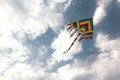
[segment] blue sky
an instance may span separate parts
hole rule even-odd
[[[30,0],[0,0],[0,80],[119,80],[120,78],[120,44],[120,22],[119,24],[120,18],[120,0]],[[65,29],[65,25],[70,22],[91,17],[93,18],[94,30],[93,40],[77,42],[74,45],[67,54],[62,54],[70,45],[74,38],[75,38],[76,34],[70,39],[69,34]]]

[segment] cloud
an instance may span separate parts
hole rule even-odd
[[[77,34],[75,35],[71,38],[69,37],[69,33],[65,30],[63,31],[61,31],[57,38],[54,40],[51,46],[55,51],[52,56],[54,56],[55,59],[59,61],[64,60],[68,60],[64,57],[62,57],[66,55],[64,54],[62,54],[60,58],[60,53],[62,53],[66,51],[71,44],[72,42],[75,38]],[[73,55],[74,54],[82,50],[81,45],[83,44],[79,44],[79,46],[77,41],[74,46],[73,44],[73,46],[69,52],[68,53]],[[71,57],[72,57],[72,56],[71,55]],[[68,58],[69,60],[69,57]]]
[[[120,0],[117,0],[118,4],[120,1]]]
[[[1,71],[3,71],[7,68],[9,67],[9,63],[12,64],[16,62],[17,61],[23,61],[23,62],[30,57],[28,54],[30,50],[25,46],[28,46],[24,44],[20,41],[26,41],[26,37],[29,37],[32,39],[36,39],[37,37],[42,35],[47,31],[48,27],[50,27],[54,30],[52,31],[56,31],[63,25],[64,21],[63,13],[62,12],[58,12],[50,8],[50,4],[51,5],[49,1],[47,2],[36,0],[38,1],[34,1],[18,0],[19,1],[11,0],[1,0],[0,3],[0,23],[0,53],[2,53],[0,57],[1,57],[1,59],[4,63],[3,68],[1,68]],[[57,2],[55,5],[55,7],[57,3],[62,4],[61,2]],[[56,7],[56,9],[59,9],[59,7]],[[2,61],[1,64],[3,64]],[[48,3],[49,5],[47,5]],[[27,33],[27,36],[26,35]],[[6,55],[3,55],[4,54]]]
[[[1,45],[5,47],[1,47],[0,45],[0,54],[1,52],[0,57],[1,63],[0,61],[1,66],[0,70],[0,74],[4,73],[4,70],[5,72],[8,68],[13,67],[11,66],[17,62],[23,62],[27,60],[28,59],[30,58],[28,57],[29,53],[30,53],[28,49],[20,43],[13,40],[7,39],[12,42],[10,43],[7,42],[9,41],[5,42],[5,43],[9,45]],[[4,41],[2,42],[4,43]]]
[[[63,31],[61,31],[57,38],[56,37],[52,43],[51,47],[54,51],[55,50],[52,55],[52,56],[48,61],[48,65],[52,67],[57,63],[59,63],[61,61],[65,61],[73,59],[73,55],[81,51],[82,51],[82,43],[79,44],[79,42],[76,42],[70,50],[71,51],[67,51],[69,52],[65,54],[62,54],[68,49],[72,42],[75,38],[77,34],[76,34],[71,38],[69,37],[69,33],[65,30]]]
[[[15,80],[13,79],[20,80],[34,80],[32,79],[37,80],[47,80],[47,77],[45,77],[49,75],[43,70],[45,69],[38,67],[34,65],[35,66],[31,66],[30,64],[21,63],[17,63],[17,64],[10,68],[4,73],[3,72],[3,76],[0,76],[0,79],[3,80]]]
[[[0,57],[1,57],[0,60],[1,60],[0,64],[2,64],[0,70],[1,71],[3,71],[7,68],[11,66],[11,64],[13,64],[18,61],[20,62],[24,62],[27,58],[28,60],[28,56],[30,52],[29,51],[27,47],[18,41],[10,34],[2,34],[1,32],[0,42],[1,46],[0,44],[0,54],[1,52]]]
[[[117,3],[120,8],[120,0],[117,0]]]
[[[67,9],[71,4],[73,0],[59,0],[61,1],[56,0],[52,0],[50,7],[51,8],[55,10],[55,9],[57,6],[58,5],[60,6],[58,7],[62,9],[59,9],[59,11],[64,12],[67,10]],[[56,6],[54,5],[55,3],[56,5]],[[61,3],[62,3],[62,4],[61,5]]]
[[[1,43],[0,48],[0,58],[1,62],[0,63],[1,67],[0,70],[0,74],[4,73],[4,72],[14,64],[17,62],[23,62],[28,59],[29,51],[27,47],[20,42],[14,38],[13,31],[17,29],[20,29],[18,28],[13,24],[12,25],[11,20],[9,14],[11,14],[11,13],[10,11],[8,15],[8,12],[10,8],[6,7],[6,9],[4,6],[0,6],[0,13],[1,11],[0,15],[1,19],[0,17],[0,45]]]
[[[18,46],[15,48],[8,46],[7,50],[6,48],[5,48],[1,50],[0,49],[0,53],[3,53],[1,54],[0,55],[0,62],[1,60],[0,65],[1,65],[0,72],[0,80],[11,80],[15,79],[19,80],[23,79],[21,80],[34,80],[32,79],[39,80],[47,80],[49,78],[48,72],[46,72],[44,67],[42,67],[42,61],[40,59],[46,51],[45,46],[41,46],[39,49],[39,52],[36,58],[37,59],[33,59],[31,60],[29,59],[34,56],[30,56],[30,55],[34,54],[30,52],[30,49],[26,48],[25,45],[22,45],[19,43],[14,45]],[[48,77],[46,77],[47,75]],[[13,41],[12,42],[13,44]]]
[[[53,31],[57,32],[58,31],[59,31],[61,26],[63,26],[64,22],[64,17],[63,12],[65,11],[61,11],[62,8],[63,10],[65,6],[60,7],[58,6],[61,5],[65,4],[64,3],[52,1],[45,2],[44,0],[42,1],[34,1],[18,0],[19,1],[11,0],[7,0],[3,1],[4,0],[0,1],[3,4],[0,7],[1,14],[0,12],[0,14],[2,18],[0,21],[5,22],[0,24],[1,26],[5,26],[1,28],[7,29],[7,28],[9,25],[13,26],[8,28],[12,31],[10,32],[15,31],[14,33],[16,34],[20,34],[17,36],[21,38],[26,36],[24,35],[26,34],[31,35],[29,36],[33,39],[36,39],[36,37],[40,36],[46,32],[49,26]],[[50,7],[53,6],[54,6],[54,9]],[[6,24],[4,23],[8,23],[8,25]],[[60,4],[59,5],[58,5],[56,4]],[[3,21],[1,20],[4,19]]]
[[[93,69],[94,69],[99,79],[106,80],[119,80],[120,76],[119,78],[120,74],[119,76],[120,70],[119,71],[120,64],[120,58],[119,60],[120,54],[119,54],[120,52],[119,45],[116,45],[120,43],[120,38],[114,39],[110,39],[108,36],[101,33],[98,33],[98,35],[96,39],[96,46],[100,49],[100,53],[98,57],[98,58],[93,65]]]
[[[60,0],[62,1],[51,0],[59,3],[63,3],[69,1],[67,0]]]
[[[116,45],[120,43],[119,40],[120,42],[120,38],[119,37],[116,39],[112,39],[108,38],[111,37],[109,35],[105,35],[101,33],[98,33],[98,35],[96,39],[96,45],[95,46],[99,48],[100,48],[101,51],[107,51],[105,50],[110,51],[112,50],[119,51],[119,45]]]
[[[120,45],[116,45],[119,44],[120,40],[120,38],[112,39],[109,38],[108,35],[106,35],[102,33],[98,33],[97,36],[95,45],[97,49],[98,47],[99,53],[97,56],[90,56],[92,57],[85,59],[87,60],[83,60],[73,59],[75,60],[71,63],[73,64],[67,64],[58,68],[56,72],[50,74],[53,74],[51,75],[54,79],[53,80],[82,80],[119,80],[120,76],[120,69],[119,71],[120,65],[120,58],[119,60],[120,54],[119,55],[120,51],[120,48],[119,50]],[[93,60],[92,58],[93,58],[94,58]],[[91,58],[92,60],[91,62]]]
[[[73,0],[67,0],[69,1],[65,4],[64,11],[66,11],[72,3]]]
[[[75,60],[71,63],[73,64],[67,64],[57,69],[59,70],[55,71],[57,72],[51,73],[51,75],[53,78],[53,80],[57,80],[55,79],[60,80],[94,80],[90,78],[92,77],[92,73],[90,69],[89,64],[83,61],[80,61],[76,59],[73,59]]]
[[[49,76],[48,74],[43,67],[41,67],[42,62],[40,58],[37,57],[43,57],[46,52],[47,54],[46,46],[40,46],[40,48],[38,50],[38,54],[36,59],[32,59],[36,54],[31,53],[32,51],[26,43],[22,42],[23,41],[27,42],[28,37],[33,40],[37,39],[37,37],[41,36],[46,33],[49,27],[55,32],[59,32],[64,23],[64,17],[63,12],[66,10],[62,10],[65,6],[58,7],[61,5],[64,5],[68,3],[69,1],[66,2],[65,0],[61,1],[51,1],[39,0],[33,1],[21,0],[15,1],[17,0],[0,0],[0,62],[1,67],[0,70],[0,80],[15,80],[13,79],[20,80],[44,80],[48,80]],[[36,60],[36,63],[34,63],[34,60]]]
[[[107,14],[106,8],[109,6],[112,1],[113,0],[98,0],[96,9],[94,13],[93,19],[94,23],[94,25],[96,25],[102,21],[105,17]]]
[[[75,44],[68,53],[69,54],[62,54],[63,52],[67,50],[76,35],[71,38],[69,38],[69,34],[64,30],[59,32],[60,27],[61,28],[64,23],[64,18],[63,14],[65,10],[69,7],[72,1],[73,0],[66,0],[56,1],[54,0],[46,2],[45,0],[38,0],[34,1],[20,0],[17,1],[13,0],[1,0],[0,3],[0,29],[0,62],[0,80],[54,80],[106,80],[119,80],[120,78],[119,76],[120,72],[119,67],[120,69],[120,58],[119,60],[120,55],[120,51],[119,47],[120,42],[120,38],[112,39],[110,39],[108,35],[102,33],[98,33],[95,42],[95,46],[98,50],[99,54],[95,56],[89,56],[86,60],[82,60],[74,58],[73,57],[74,54],[76,54],[82,50],[82,44],[77,42]],[[32,39],[36,39],[38,36],[42,36],[47,30],[49,26],[53,31],[54,31],[59,34],[53,41],[51,45],[52,50],[53,48],[53,53],[44,68],[41,64],[45,63],[41,61],[41,57],[43,57],[48,51],[46,46],[41,45],[39,49],[38,50],[38,54],[32,53],[31,54],[32,51],[28,46],[15,38],[15,35],[18,39],[22,40],[26,40],[26,34]],[[101,22],[107,14],[106,9],[111,1],[99,0],[94,16],[94,19],[95,25]],[[55,72],[51,72],[48,70],[54,69],[54,64],[58,64],[62,61],[68,61],[70,60],[74,61],[70,64],[60,65],[56,71]],[[38,56],[34,58],[36,59],[31,59],[35,56]],[[103,14],[102,16],[100,15]]]

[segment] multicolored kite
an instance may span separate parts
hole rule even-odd
[[[70,36],[71,38],[77,31],[78,33],[78,34],[70,46],[66,52],[63,53],[67,53],[74,44],[75,43],[77,39],[79,38],[79,40],[79,42],[82,40],[88,40],[92,39],[93,33],[93,22],[92,18],[90,18],[88,19],[78,20],[78,21],[67,24],[66,29],[67,27],[67,31],[71,32],[71,31],[75,30],[74,31]],[[81,36],[80,39],[79,36],[80,36]]]

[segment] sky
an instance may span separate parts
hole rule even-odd
[[[120,22],[120,0],[0,0],[0,80],[119,80],[120,78],[120,25],[119,20]],[[85,19],[87,18],[93,18],[94,32],[92,40],[77,42],[73,46],[67,54],[62,53],[67,50],[74,38],[75,38],[76,34],[70,39],[70,34],[66,31],[65,26],[67,23],[72,22],[78,20]]]

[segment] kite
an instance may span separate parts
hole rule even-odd
[[[72,37],[75,33],[78,32],[78,34],[77,34],[76,38],[74,40],[68,49],[67,49],[67,51],[65,51],[64,53],[67,53],[71,48],[73,46],[76,41],[78,39],[79,43],[81,40],[89,40],[92,39],[92,36],[93,36],[93,21],[92,18],[84,19],[83,20],[78,20],[78,21],[73,22],[66,25],[66,29],[67,29],[67,31],[69,31],[70,34],[72,32],[72,34],[69,36]],[[74,31],[73,30],[74,30]],[[73,32],[72,31],[73,31]],[[80,38],[79,37],[80,37]],[[79,39],[78,38],[79,38]]]

